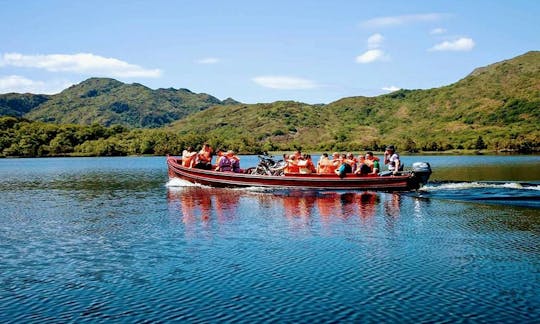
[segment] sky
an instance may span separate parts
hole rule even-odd
[[[465,77],[476,68],[518,56],[532,50],[540,50],[540,0],[475,0],[437,1],[401,0],[263,1],[159,1],[60,1],[0,0],[0,93],[19,92],[53,94],[91,77],[109,77],[128,83],[139,83],[151,88],[186,88],[197,93],[207,93],[223,100],[230,97],[245,103],[273,102],[280,100],[291,100],[314,104],[327,103],[350,96],[375,96],[402,89],[425,89],[449,85]]]

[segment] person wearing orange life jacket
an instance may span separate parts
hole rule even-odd
[[[361,161],[358,166],[356,173],[357,174],[365,175],[372,174],[376,174],[378,173],[380,169],[379,158],[375,157],[371,151],[368,151],[365,156],[361,157]]]
[[[331,165],[328,169],[332,172],[335,173],[336,170],[341,166],[342,162],[342,160],[340,155],[338,152],[334,152],[332,155]]]
[[[308,154],[304,154],[302,159],[298,161],[299,173],[304,174],[309,174],[317,172],[317,171],[312,161],[311,157],[312,156]]]
[[[300,157],[296,153],[294,154],[289,156],[289,159],[285,162],[287,162],[287,172],[290,173],[299,173],[299,168],[298,164]]]
[[[194,166],[196,158],[197,152],[193,150],[193,148],[194,147],[190,146],[182,152],[182,166],[186,167],[191,168]]]
[[[320,158],[317,165],[317,173],[322,174],[330,174],[334,173],[335,168],[332,168],[332,162],[329,158],[327,153],[323,153]]]
[[[380,170],[380,162],[379,158],[373,155],[373,152],[369,151],[366,153],[365,160],[366,165],[368,165],[370,169],[370,174],[378,174]]]
[[[208,143],[204,143],[202,148],[197,155],[197,161],[195,165],[196,168],[205,169],[209,170],[213,168],[211,164],[213,151],[209,144]]]
[[[240,168],[240,158],[231,150],[227,152],[227,156],[231,162],[231,171],[237,173],[242,173],[245,171]]]
[[[346,154],[342,154],[341,159],[341,164],[338,169],[335,170],[335,173],[341,177],[339,178],[344,178],[347,173],[352,173],[352,165],[354,162],[354,160],[348,159]]]

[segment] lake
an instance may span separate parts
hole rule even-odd
[[[402,323],[439,322],[480,322],[533,323],[540,317],[540,156],[503,156],[402,156],[407,167],[415,161],[428,161],[434,170],[429,184],[418,192],[399,193],[348,191],[311,191],[247,189],[215,189],[168,180],[164,157],[18,159],[0,159],[0,319],[1,323],[54,322],[286,322],[302,323],[325,322],[398,322]],[[242,156],[242,166],[256,165],[257,156]]]

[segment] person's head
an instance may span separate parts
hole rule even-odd
[[[365,158],[370,160],[373,159],[373,152],[369,151],[368,151],[365,156]]]
[[[304,160],[310,160],[311,159],[311,155],[309,154],[304,154],[303,157]]]
[[[323,157],[328,158],[328,154],[327,153],[323,153],[322,156]]]
[[[336,159],[337,159],[341,156],[340,155],[338,152],[334,152],[333,154],[333,158]]]
[[[386,147],[386,152],[393,153],[395,152],[395,147],[392,145],[390,145]]]
[[[226,155],[227,157],[231,157],[234,156],[234,151],[230,150],[228,151],[227,151]]]
[[[192,146],[189,146],[187,149],[188,152],[192,152],[194,150]]]
[[[353,158],[354,160],[354,155],[352,153],[348,153],[347,156],[347,158],[352,160]]]

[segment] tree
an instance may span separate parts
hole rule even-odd
[[[475,148],[479,150],[488,148],[484,141],[482,137],[483,136],[479,136],[476,141]]]

